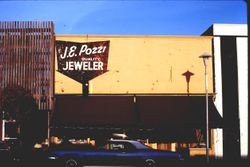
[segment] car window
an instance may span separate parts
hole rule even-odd
[[[135,147],[129,143],[123,142],[125,143],[121,142],[116,142],[112,143],[113,142],[109,143],[106,143],[103,148],[107,150],[120,151],[130,151],[135,149]]]
[[[124,150],[125,148],[124,144],[118,143],[111,144],[113,143],[110,144],[110,149],[113,150]]]

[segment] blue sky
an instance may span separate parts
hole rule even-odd
[[[199,35],[205,31],[210,26],[214,23],[247,24],[247,6],[245,0],[159,0],[76,0],[39,0],[41,1],[31,0],[26,1],[24,0],[0,0],[0,21],[20,21],[49,20],[55,22],[55,30],[56,34],[100,34],[123,35]]]

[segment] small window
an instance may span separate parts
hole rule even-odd
[[[117,144],[115,143],[111,144],[110,145],[111,150],[124,150],[125,148],[124,144],[120,143]]]

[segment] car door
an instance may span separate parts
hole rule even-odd
[[[129,166],[133,166],[137,165],[138,159],[139,158],[137,153],[137,149],[130,143],[125,141],[123,142],[118,142],[114,144],[117,146],[119,146],[119,149],[116,150],[116,155],[117,165]]]
[[[95,165],[99,165],[104,166],[109,165],[107,166],[121,165],[121,161],[120,156],[121,158],[121,153],[122,153],[124,149],[124,145],[122,143],[118,143],[108,142],[102,146],[98,148],[98,151],[96,155],[95,156]]]

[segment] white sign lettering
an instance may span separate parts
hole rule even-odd
[[[73,61],[66,61],[66,62],[65,66],[61,69],[65,71],[70,70],[68,71],[77,70],[84,70],[88,71],[97,70],[103,70],[103,62],[97,61],[89,62]]]

